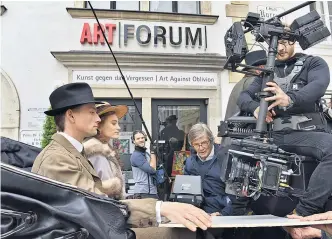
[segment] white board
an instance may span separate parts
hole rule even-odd
[[[271,215],[253,215],[249,216],[212,216],[212,228],[226,228],[249,227],[268,227],[291,226],[302,226],[311,225],[328,224],[332,224],[332,220],[314,221],[301,221],[298,219],[291,219],[283,217],[279,217]],[[178,227],[180,228],[185,226],[183,225],[170,222],[170,223],[159,224],[159,227]]]

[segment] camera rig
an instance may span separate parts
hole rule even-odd
[[[258,77],[262,77],[262,82],[261,91],[257,95],[260,100],[260,108],[257,121],[253,116],[242,116],[236,115],[220,123],[218,127],[218,137],[231,137],[231,144],[228,149],[227,156],[223,165],[221,174],[221,178],[226,184],[226,193],[242,197],[251,197],[255,199],[261,195],[286,196],[300,196],[304,190],[292,187],[292,178],[304,176],[301,172],[301,164],[306,158],[283,150],[273,143],[271,135],[273,125],[265,123],[265,118],[268,111],[268,103],[264,98],[272,96],[272,93],[263,91],[267,82],[273,81],[274,75],[275,59],[277,54],[278,40],[287,40],[295,43],[297,41],[303,50],[307,49],[312,46],[322,41],[331,34],[322,21],[317,11],[313,11],[303,16],[298,18],[286,29],[279,18],[315,2],[311,1],[297,6],[268,20],[262,21],[257,13],[253,13],[249,12],[245,20],[239,22],[235,22],[225,35],[225,43],[227,60],[224,68],[236,72],[243,73],[249,75],[257,75],[249,71],[252,69],[261,71]],[[268,50],[267,63],[264,68],[260,68],[247,65],[241,63],[248,52],[248,48],[245,36],[249,31],[254,35],[257,42],[265,42],[269,45]]]

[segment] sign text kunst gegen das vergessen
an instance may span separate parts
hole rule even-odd
[[[128,84],[149,85],[156,85],[179,86],[217,86],[217,73],[185,72],[127,72],[123,72]],[[73,71],[73,82],[85,82],[89,84],[101,84],[105,85],[118,84],[116,85],[123,84],[120,74],[116,71]]]

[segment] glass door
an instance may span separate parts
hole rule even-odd
[[[179,100],[161,100],[152,100],[152,130],[153,140],[158,140],[163,147],[162,148],[163,161],[167,168],[167,173],[171,176],[172,166],[172,156],[174,151],[189,151],[189,143],[187,139],[187,135],[192,125],[193,125],[199,122],[207,123],[207,107],[204,100],[193,99]]]
[[[177,163],[178,161],[176,155],[184,154],[189,155],[190,148],[187,136],[191,126],[199,122],[207,123],[207,107],[204,100],[192,99],[180,100],[163,100],[152,100],[152,133],[153,141],[157,140],[160,160],[163,164],[168,175],[172,178],[175,174],[178,168],[183,172],[183,163]],[[167,181],[159,190],[159,197],[165,200],[168,200],[171,190],[171,185]],[[173,173],[173,165],[174,157],[176,162]]]

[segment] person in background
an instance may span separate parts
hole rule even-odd
[[[99,177],[107,188],[107,195],[119,199],[124,199],[125,195],[125,190],[120,161],[119,156],[116,151],[110,144],[110,140],[119,138],[121,129],[119,125],[119,121],[128,111],[128,107],[124,105],[113,106],[107,102],[102,102],[104,103],[96,105],[97,113],[101,120],[98,126],[98,131],[97,135],[89,139],[83,143],[85,155],[92,164]]]
[[[160,138],[161,140],[165,140],[165,142],[162,146],[162,151],[164,155],[164,164],[167,175],[171,176],[172,172],[172,169],[174,154],[175,151],[180,151],[185,147],[183,147],[185,143],[185,133],[184,131],[179,129],[177,125],[177,123],[178,119],[176,115],[171,115],[166,118],[166,123],[165,127],[160,133]],[[162,194],[160,195],[165,199],[163,200],[168,200],[171,190],[171,185],[167,179],[162,190],[164,190]]]
[[[193,125],[188,134],[190,144],[196,152],[186,159],[184,170],[184,175],[194,175],[201,176],[204,199],[203,210],[210,214],[227,216],[232,214],[231,200],[225,192],[225,185],[220,178],[220,163],[217,158],[217,152],[220,147],[214,144],[214,137],[211,131],[206,124],[202,123],[197,124]]]
[[[237,101],[241,92],[246,89],[247,89],[250,84],[254,81],[255,77],[255,76],[249,74],[245,74],[241,80],[235,84],[235,85],[230,95],[226,109],[225,120],[233,116],[237,113],[241,111],[237,104]],[[258,51],[253,51],[246,54],[245,59],[245,64],[251,66],[261,68],[263,68],[266,63],[267,58],[266,53],[264,50],[256,50]],[[242,70],[255,74],[260,75],[261,71],[255,69],[245,68]]]
[[[237,104],[237,101],[239,97],[241,92],[248,88],[248,86],[255,80],[255,76],[249,74],[245,74],[241,80],[237,82],[232,91],[229,98],[227,106],[224,120],[227,121],[231,117],[238,113],[242,113],[241,115],[247,114],[247,112],[242,112]],[[249,52],[245,57],[245,64],[251,66],[257,67],[262,69],[266,63],[267,58],[265,50],[259,50],[257,51]],[[224,146],[228,145],[232,142],[230,137],[223,137],[221,140],[221,144]],[[261,71],[254,69],[249,68],[245,68],[242,70],[255,74],[260,75]],[[248,124],[244,126],[246,128],[254,126]]]
[[[176,115],[170,115],[170,116],[166,118],[166,124],[165,128],[161,131],[161,139],[166,141],[166,143],[172,143],[173,145],[174,150],[178,151],[182,149],[184,143],[184,139],[185,135],[184,131],[179,129],[177,126],[177,121],[178,119]]]
[[[135,149],[131,156],[130,160],[132,165],[133,177],[135,182],[134,193],[135,198],[154,198],[158,199],[157,189],[155,180],[153,176],[156,174],[156,156],[154,151],[147,152],[147,148],[145,147],[146,139],[147,141],[146,135],[143,131],[139,130],[133,131],[132,140],[135,146]]]

